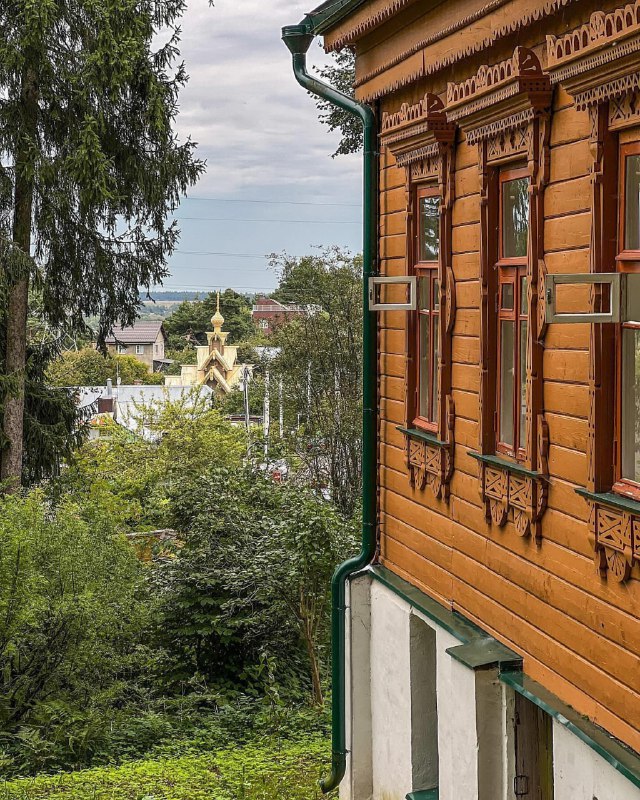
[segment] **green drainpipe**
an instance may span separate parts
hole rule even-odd
[[[376,519],[377,421],[376,416],[377,394],[377,372],[376,317],[368,308],[368,278],[376,273],[377,235],[377,161],[375,117],[369,106],[359,103],[309,74],[306,65],[306,54],[314,38],[313,26],[308,17],[303,23],[283,28],[282,37],[293,56],[293,68],[296,79],[308,91],[338,106],[362,121],[364,132],[363,245],[363,415],[362,460],[362,526],[361,549],[358,555],[342,563],[336,570],[332,579],[332,766],[330,774],[321,781],[322,792],[327,793],[339,786],[346,770],[345,677],[345,646],[346,582],[354,573],[363,569],[374,559],[376,548]]]

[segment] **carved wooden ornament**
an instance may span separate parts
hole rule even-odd
[[[437,498],[449,499],[449,483],[453,470],[454,407],[451,392],[451,334],[455,320],[456,297],[454,273],[452,267],[452,214],[454,198],[454,167],[455,125],[447,121],[443,103],[437,95],[428,93],[416,105],[403,104],[397,112],[382,114],[381,146],[389,149],[406,173],[407,232],[407,266],[412,265],[414,260],[414,219],[415,187],[426,182],[438,184],[440,197],[440,254],[439,279],[441,288],[439,376],[437,415],[439,438],[428,441],[407,435],[408,461],[411,482],[421,488],[429,486]],[[417,372],[415,346],[416,336],[415,319],[409,319],[407,326],[406,418],[408,427],[414,417],[415,377]]]

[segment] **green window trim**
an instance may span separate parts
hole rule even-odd
[[[601,505],[607,506],[632,513],[640,516],[640,502],[634,500],[630,498],[612,492],[600,493],[594,493],[587,490],[578,488],[574,491],[585,499]]]
[[[640,789],[640,755],[613,737],[586,717],[581,715],[553,694],[521,672],[515,671],[502,671],[499,679],[549,714],[556,722],[569,730],[636,786]]]
[[[517,463],[508,460],[495,455],[487,455],[468,450],[469,455],[480,462],[490,466],[500,468],[521,476],[531,478],[540,481],[546,481],[547,479],[545,475],[539,472],[530,470]]]
[[[397,426],[397,430],[402,433],[411,438],[420,439],[435,447],[444,448],[449,447],[449,444],[439,439],[435,434],[415,428],[406,428],[401,426]]]

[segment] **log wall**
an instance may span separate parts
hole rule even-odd
[[[469,147],[460,131],[455,151],[455,201],[453,209],[452,263],[456,284],[456,314],[452,342],[452,387],[455,406],[455,464],[448,501],[437,500],[430,491],[411,487],[408,475],[405,437],[396,427],[406,425],[405,396],[407,361],[406,312],[384,312],[379,316],[379,494],[381,541],[380,560],[386,566],[447,606],[452,606],[522,655],[526,673],[636,750],[640,752],[640,570],[626,583],[600,579],[594,567],[593,547],[588,538],[588,505],[574,490],[586,486],[589,403],[589,326],[550,325],[546,336],[543,363],[544,411],[549,428],[549,503],[541,521],[541,543],[517,535],[511,520],[501,529],[487,522],[480,493],[478,462],[468,452],[478,450],[480,319],[479,303],[480,189],[477,146]],[[549,272],[588,272],[591,218],[589,118],[563,89],[555,89],[553,102],[550,175],[544,202],[545,263]],[[398,167],[391,153],[383,148],[380,161],[380,261],[382,275],[406,275],[407,190],[405,170]],[[442,95],[446,87],[441,75],[415,81],[381,100],[381,111],[393,111],[429,91]],[[370,72],[395,50],[379,30],[366,44],[358,73]],[[494,63],[513,49],[513,38],[457,68],[468,76],[480,62]],[[520,42],[542,53],[545,34],[541,23],[528,31],[529,41]],[[393,33],[393,38],[416,39],[421,33],[412,26]],[[385,72],[369,81],[385,82]],[[573,21],[581,16],[574,8],[570,15]]]

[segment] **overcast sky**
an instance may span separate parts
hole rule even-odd
[[[314,3],[295,0],[216,0],[214,8],[205,0],[188,0],[188,9],[183,19],[181,51],[191,79],[182,94],[178,130],[182,138],[189,136],[198,143],[198,155],[207,161],[207,171],[176,213],[182,232],[179,246],[171,261],[172,275],[165,280],[164,289],[210,289],[232,287],[245,292],[273,288],[277,280],[267,266],[265,254],[284,250],[298,256],[312,251],[313,246],[339,244],[356,251],[360,249],[361,179],[359,156],[331,158],[338,141],[318,120],[314,102],[293,78],[289,53],[280,38],[281,26],[298,22]],[[309,62],[319,65],[327,60],[319,46],[312,45]]]

